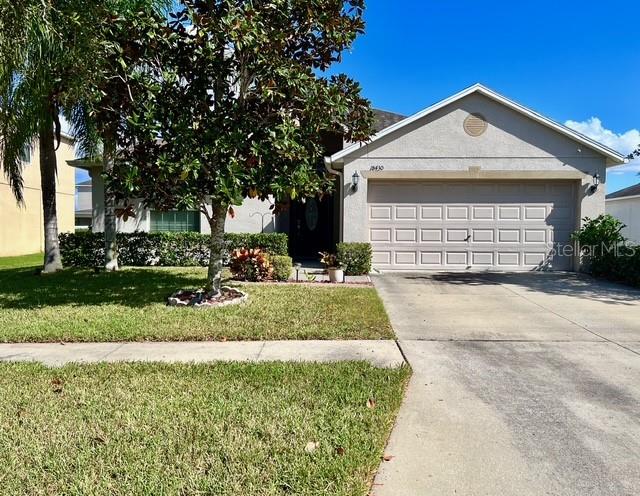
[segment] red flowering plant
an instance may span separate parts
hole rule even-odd
[[[270,279],[273,271],[273,269],[269,261],[268,254],[259,249],[243,249],[235,249],[231,254],[230,263],[230,269],[234,278],[238,280],[257,282]]]

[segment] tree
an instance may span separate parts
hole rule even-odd
[[[364,29],[364,0],[325,0],[219,1],[183,0],[171,14],[168,26],[161,26],[153,36],[156,41],[154,53],[147,56],[144,75],[138,74],[135,105],[121,136],[125,152],[122,160],[117,161],[110,181],[121,199],[141,198],[147,206],[160,209],[197,209],[206,216],[211,230],[211,252],[206,289],[215,295],[220,289],[225,221],[231,205],[241,204],[245,197],[265,199],[274,196],[277,210],[289,200],[320,195],[330,190],[332,184],[322,165],[322,137],[325,132],[341,133],[348,141],[364,141],[371,133],[373,118],[369,102],[362,97],[358,83],[344,75],[328,76],[324,74]]]
[[[87,75],[84,94],[67,113],[81,150],[87,159],[102,161],[106,176],[112,173],[118,149],[118,131],[125,121],[134,100],[130,76],[140,69],[139,64],[144,61],[143,54],[151,54],[155,44],[149,35],[164,21],[162,10],[169,7],[171,0],[106,0],[99,7],[95,18],[100,21],[86,28],[92,32],[93,38],[100,41],[92,58],[99,61],[96,70]],[[105,267],[108,271],[118,269],[118,251],[116,239],[116,196],[108,185],[104,195]]]
[[[55,152],[60,143],[60,111],[75,101],[84,86],[84,75],[92,73],[96,61],[88,55],[95,52],[95,42],[84,28],[92,24],[90,1],[72,0],[43,2],[38,0],[0,0],[0,111],[0,159],[3,170],[19,203],[23,203],[22,156],[23,149],[38,140],[40,148],[40,166],[45,248],[43,272],[54,272],[62,267],[58,241],[56,194],[57,161]]]

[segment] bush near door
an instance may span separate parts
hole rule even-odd
[[[337,244],[337,260],[339,265],[345,268],[345,273],[347,276],[366,275],[371,271],[372,263],[372,249],[369,243],[346,242]]]

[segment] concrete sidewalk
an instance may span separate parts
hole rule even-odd
[[[362,340],[340,341],[307,341],[258,341],[236,342],[136,342],[114,343],[18,343],[0,344],[0,362],[32,361],[54,366],[60,366],[71,362],[82,363],[132,361],[187,362],[239,361],[250,362],[285,361],[309,362],[366,361],[377,367],[390,368],[398,367],[405,363],[402,355],[395,341],[389,340],[372,341]]]

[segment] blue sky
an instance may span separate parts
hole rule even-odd
[[[479,82],[561,123],[571,122],[571,126],[625,153],[640,143],[640,21],[640,3],[636,0],[581,0],[539,0],[535,2],[495,0],[480,1],[458,0],[368,0],[366,14],[367,30],[337,69],[359,80],[375,107],[409,115],[474,83]],[[640,163],[632,163],[623,170],[610,170],[607,188],[609,192],[639,182]]]

